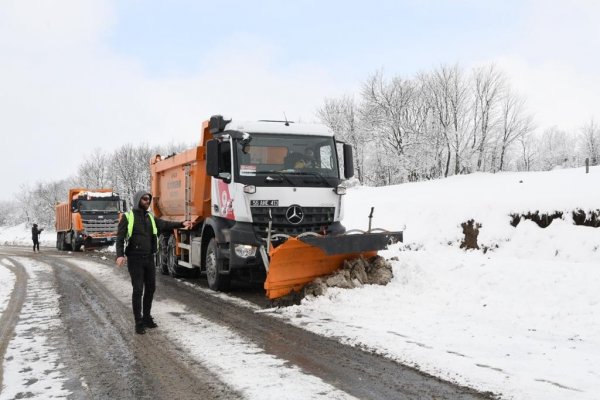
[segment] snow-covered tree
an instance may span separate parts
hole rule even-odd
[[[493,65],[479,67],[474,70],[473,75],[473,91],[472,122],[473,133],[471,143],[471,147],[476,157],[476,163],[475,170],[480,171],[485,170],[485,161],[486,155],[493,146],[489,143],[493,138],[494,131],[498,124],[499,120],[497,113],[501,99],[506,88],[506,83],[503,74]]]
[[[354,155],[354,163],[356,172],[356,176],[360,183],[364,184],[364,171],[365,154],[368,144],[372,141],[372,137],[366,135],[364,130],[360,126],[361,122],[359,118],[357,106],[353,98],[349,96],[343,96],[338,99],[325,99],[324,104],[317,112],[321,122],[328,126],[338,138],[352,146]]]
[[[591,119],[588,123],[583,126],[579,139],[581,148],[582,158],[588,158],[590,165],[598,165],[600,162],[600,127],[594,119]]]
[[[111,188],[113,185],[112,177],[110,171],[110,156],[97,147],[91,155],[87,156],[83,162],[79,166],[76,180],[79,185],[86,188],[93,188],[97,189],[102,188]]]
[[[111,168],[110,171],[112,181],[115,189],[123,198],[131,202],[134,194],[140,190],[150,190],[150,173],[149,164],[152,157],[160,152],[155,148],[151,148],[146,144],[139,145],[136,147],[130,144],[125,144],[118,149],[112,154],[110,164]]]
[[[505,164],[507,152],[510,146],[520,138],[531,133],[533,129],[533,121],[531,116],[526,113],[524,107],[525,103],[524,99],[520,98],[510,91],[507,91],[504,95],[502,100],[498,141],[499,161],[497,170],[501,171],[505,169]]]
[[[432,111],[435,125],[443,139],[446,148],[444,172],[444,176],[448,176],[452,171],[455,175],[464,172],[464,165],[463,161],[464,152],[469,143],[470,136],[468,126],[468,88],[459,65],[449,66],[442,65],[431,73],[423,75],[421,79],[424,83],[424,91],[429,107]],[[454,167],[451,171],[451,163],[454,159]]]
[[[540,139],[539,146],[539,150],[540,170],[551,170],[556,167],[568,167],[575,166],[573,160],[575,156],[574,147],[574,139],[567,132],[556,127],[545,129]]]

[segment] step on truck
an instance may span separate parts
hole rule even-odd
[[[194,229],[160,233],[156,265],[165,274],[178,275],[185,269],[205,274],[210,288],[216,290],[226,290],[233,276],[264,282],[267,298],[274,299],[299,290],[314,278],[332,273],[347,259],[373,256],[390,243],[402,240],[402,232],[372,231],[347,232],[341,222],[343,216],[344,180],[353,176],[353,162],[351,146],[337,141],[332,132],[323,125],[301,124],[283,121],[238,122],[214,116],[203,123],[198,146],[168,157],[154,156],[150,162],[154,215],[171,221],[192,220]]]
[[[56,204],[55,209],[55,227],[57,234],[56,246],[58,250],[67,250],[80,251],[82,246],[86,249],[98,248],[113,245],[116,240],[118,224],[121,214],[126,205],[112,189],[97,189],[71,188],[69,192],[67,201]]]

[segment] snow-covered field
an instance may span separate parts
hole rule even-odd
[[[330,289],[325,296],[304,299],[302,305],[267,311],[300,327],[366,348],[438,376],[482,390],[500,393],[505,399],[597,399],[600,386],[600,272],[600,229],[572,225],[570,212],[576,209],[589,211],[600,209],[600,167],[593,167],[587,175],[583,169],[558,170],[553,172],[480,174],[380,188],[352,188],[346,197],[345,226],[366,229],[370,207],[375,206],[373,227],[405,230],[405,241],[381,253],[387,258],[398,257],[393,261],[394,279],[386,287],[368,286],[352,290]],[[546,229],[524,220],[515,228],[510,225],[510,214],[536,212],[564,211],[565,220],[556,220]],[[478,243],[493,249],[486,252],[476,250],[464,251],[458,248],[463,233],[460,224],[471,218],[482,224]],[[20,230],[25,232],[23,245],[31,244],[30,234],[24,226],[1,230],[0,243],[13,243]],[[155,305],[158,314],[170,306],[166,300]],[[0,289],[0,307],[6,295]],[[54,237],[45,231],[46,239]]]
[[[5,227],[0,227],[0,245],[6,245],[33,246],[31,228],[31,224],[23,223],[15,226]],[[39,237],[40,246],[55,247],[56,243],[56,232],[50,227],[39,226],[44,229]]]
[[[51,329],[60,323],[58,301],[58,294],[54,288],[53,275],[49,266],[43,263],[23,258],[17,258],[25,266],[28,277],[27,286],[27,295],[20,315],[20,319],[15,329],[15,336],[11,341],[6,352],[3,366],[4,372],[4,383],[0,399],[15,399],[40,394],[39,398],[51,399],[58,398],[65,398],[71,393],[63,387],[65,380],[63,373],[64,366],[58,361],[59,355],[57,350],[48,343],[48,334]],[[1,265],[10,262],[4,259]]]

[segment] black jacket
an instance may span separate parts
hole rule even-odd
[[[134,197],[134,201],[137,201],[137,206],[133,207],[134,221],[132,234],[128,241],[127,247],[124,250],[125,239],[127,235],[128,225],[128,220],[124,215],[119,222],[116,244],[116,249],[117,257],[121,257],[125,255],[129,257],[139,257],[153,255],[157,250],[157,239],[152,230],[152,226],[148,212],[138,207],[140,198],[149,192],[138,192]],[[173,222],[167,221],[154,217],[158,233],[183,227],[182,222]]]
[[[37,241],[39,238],[40,233],[43,231],[43,227],[42,229],[38,229],[37,226],[32,226],[32,240]]]

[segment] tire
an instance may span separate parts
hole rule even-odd
[[[167,251],[166,249],[167,256],[166,265],[168,274],[175,278],[179,276],[179,272],[178,261],[176,253],[176,240],[174,235],[170,235],[167,244]]]
[[[230,276],[220,273],[224,262],[224,259],[218,257],[218,252],[216,239],[212,238],[209,243],[206,251],[205,262],[205,268],[208,285],[210,289],[217,291],[223,291],[228,289],[230,285]]]
[[[169,270],[167,266],[168,256],[168,236],[160,234],[158,238],[158,248],[155,257],[155,264],[158,270],[164,275],[169,275]]]
[[[69,235],[68,232],[63,232],[62,235],[62,240],[61,242],[62,246],[62,250],[67,251],[68,251],[72,250],[71,241],[70,239],[68,244],[67,241],[67,236]]]
[[[77,239],[75,237],[75,232],[72,232],[71,235],[71,249],[74,251],[81,251],[81,247],[82,243],[77,243]]]
[[[62,251],[61,244],[61,239],[62,241],[61,233],[57,233],[56,245],[56,249],[60,251],[61,249]]]

